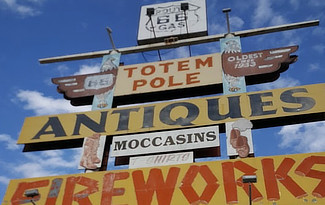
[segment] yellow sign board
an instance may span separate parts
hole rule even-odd
[[[155,62],[124,66],[119,67],[114,96],[120,96],[132,94],[144,93],[186,88],[190,87],[203,86],[215,84],[221,84],[222,82],[221,75],[222,77],[221,54],[219,53],[212,54],[204,55],[194,57]]]
[[[120,134],[145,132],[157,130],[162,130],[220,124],[233,121],[240,118],[245,118],[249,120],[265,120],[277,124],[276,119],[280,119],[288,116],[295,117],[295,120],[299,120],[298,116],[303,116],[303,120],[308,121],[323,120],[325,111],[325,84],[310,85],[264,91],[217,96],[166,102],[111,109],[92,111],[80,113],[65,114],[31,117],[25,119],[18,141],[19,144],[26,144],[83,138],[98,133],[109,135],[116,135]],[[293,123],[281,120],[280,124]],[[316,114],[318,117],[306,118]]]
[[[186,204],[249,204],[249,185],[242,182],[242,176],[247,175],[254,175],[258,178],[256,183],[251,184],[252,201],[258,204],[325,204],[325,152],[319,153],[300,154],[280,156],[250,158],[234,160],[216,161],[149,168],[100,172],[38,178],[11,180],[1,205],[16,205],[26,203],[33,199],[35,203],[49,205],[62,204],[66,205],[75,204],[99,205],[118,204],[142,205],[157,204],[175,205]],[[40,194],[33,197],[26,197],[24,194],[26,190],[35,190],[36,188]]]

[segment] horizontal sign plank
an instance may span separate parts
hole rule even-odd
[[[206,162],[148,168],[78,174],[37,178],[11,180],[2,203],[4,205],[25,203],[31,199],[23,195],[26,190],[38,189],[40,195],[33,197],[36,204],[102,204],[169,204],[173,205],[186,204],[229,204],[248,204],[248,184],[242,184],[243,175],[256,175],[258,181],[252,185],[252,201],[258,204],[325,204],[325,168],[325,152],[315,153],[275,156]]]
[[[270,90],[229,95],[206,97],[176,101],[172,101],[111,109],[85,112],[43,116],[29,117],[25,119],[18,141],[19,144],[25,144],[56,141],[71,140],[82,138],[98,133],[109,135],[116,135],[136,133],[160,130],[167,130],[212,125],[216,125],[234,121],[240,118],[245,118],[252,121],[256,129],[255,124],[262,120],[261,127],[269,126],[273,126],[311,121],[324,120],[325,106],[325,84],[314,84],[303,86]],[[286,120],[278,120],[278,118],[292,117],[294,121]],[[313,115],[307,118],[306,115]]]
[[[230,87],[230,94],[237,93],[232,89],[237,89],[238,80],[236,76],[246,76],[246,80],[247,84],[255,84],[265,82],[273,81],[278,78],[280,73],[288,69],[289,64],[296,62],[297,56],[291,54],[297,50],[299,46],[291,46],[246,53],[240,53],[224,52],[223,54],[217,53],[163,61],[121,66],[113,72],[106,72],[72,76],[55,78],[51,79],[53,83],[58,85],[58,92],[63,93],[65,98],[71,101],[72,105],[80,105],[91,104],[93,95],[110,90],[115,85],[114,93],[115,101],[118,105],[127,104],[131,104],[137,102],[147,102],[168,99],[196,96],[206,94],[213,94],[221,92],[222,76],[222,69],[223,69]],[[107,66],[113,66],[114,57],[111,61],[107,61]]]
[[[219,130],[218,126],[210,126],[208,127],[204,127],[188,129],[183,129],[161,132],[154,132],[134,135],[118,136],[113,137],[111,155],[116,157],[121,156],[143,155],[144,154],[165,152],[186,150],[190,150],[202,148],[215,147],[220,146],[219,139]]]

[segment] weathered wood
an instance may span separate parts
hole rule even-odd
[[[206,43],[218,41],[227,34],[218,34],[214,35],[179,40],[174,42],[165,43],[167,42],[156,43],[147,45],[136,46],[117,49],[122,54],[127,54],[143,52],[162,49],[167,49],[179,47],[184,46]],[[247,37],[259,35],[276,32],[289,30],[302,28],[314,26],[319,26],[319,20],[310,20],[312,21],[307,21],[295,23],[276,26],[267,27],[234,32],[232,33],[236,36],[243,37]],[[39,59],[39,63],[43,64],[68,61],[77,60],[96,58],[102,57],[104,55],[109,54],[112,50],[105,50],[76,54],[54,57]]]

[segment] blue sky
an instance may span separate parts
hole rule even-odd
[[[43,65],[39,64],[38,59],[48,57],[110,49],[111,47],[105,28],[108,26],[112,28],[116,46],[121,48],[137,45],[136,41],[140,9],[141,5],[168,2],[167,0],[121,0],[117,1],[107,0],[87,1],[83,0],[77,1],[69,0],[65,1],[35,0],[0,0],[0,84],[0,89],[2,96],[0,100],[0,200],[3,196],[9,180],[15,178],[23,178],[78,173],[77,166],[79,159],[80,149],[46,151],[42,152],[22,153],[23,145],[15,145],[25,117],[52,114],[82,111],[89,111],[91,106],[73,107],[56,90],[56,86],[50,82],[51,78],[98,71],[101,59],[95,59],[58,63]],[[320,26],[245,38],[241,40],[243,52],[295,45],[299,45],[299,49],[295,54],[299,55],[299,60],[283,73],[276,82],[258,85],[248,86],[248,91],[262,90],[319,83],[324,83],[325,71],[323,67],[325,63],[325,29],[323,25],[325,21],[325,0],[311,0],[307,1],[297,0],[257,0],[235,1],[207,0],[208,28],[209,35],[217,34],[226,32],[225,19],[221,9],[231,7],[230,19],[232,31],[243,30],[298,22],[316,19],[320,19]],[[265,156],[325,151],[325,122],[311,123],[257,130],[253,130],[254,151],[256,156]],[[192,46],[192,55],[206,54],[220,51],[219,42]],[[164,60],[189,56],[187,46],[181,48],[161,51]],[[146,62],[141,54],[123,55],[122,60],[126,65]],[[146,52],[145,56],[148,61],[158,61],[157,52]],[[224,148],[222,148],[222,158],[226,158]],[[221,133],[221,140],[225,141],[225,136]]]

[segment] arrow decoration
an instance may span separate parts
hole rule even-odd
[[[224,73],[234,77],[258,75],[268,73],[272,73],[278,71],[281,67],[282,64],[290,64],[295,62],[299,58],[295,55],[291,56],[289,55],[294,52],[298,49],[298,46],[290,46],[288,47],[284,47],[280,48],[257,51],[245,53],[237,52],[229,52],[225,51],[222,55],[222,65]]]

